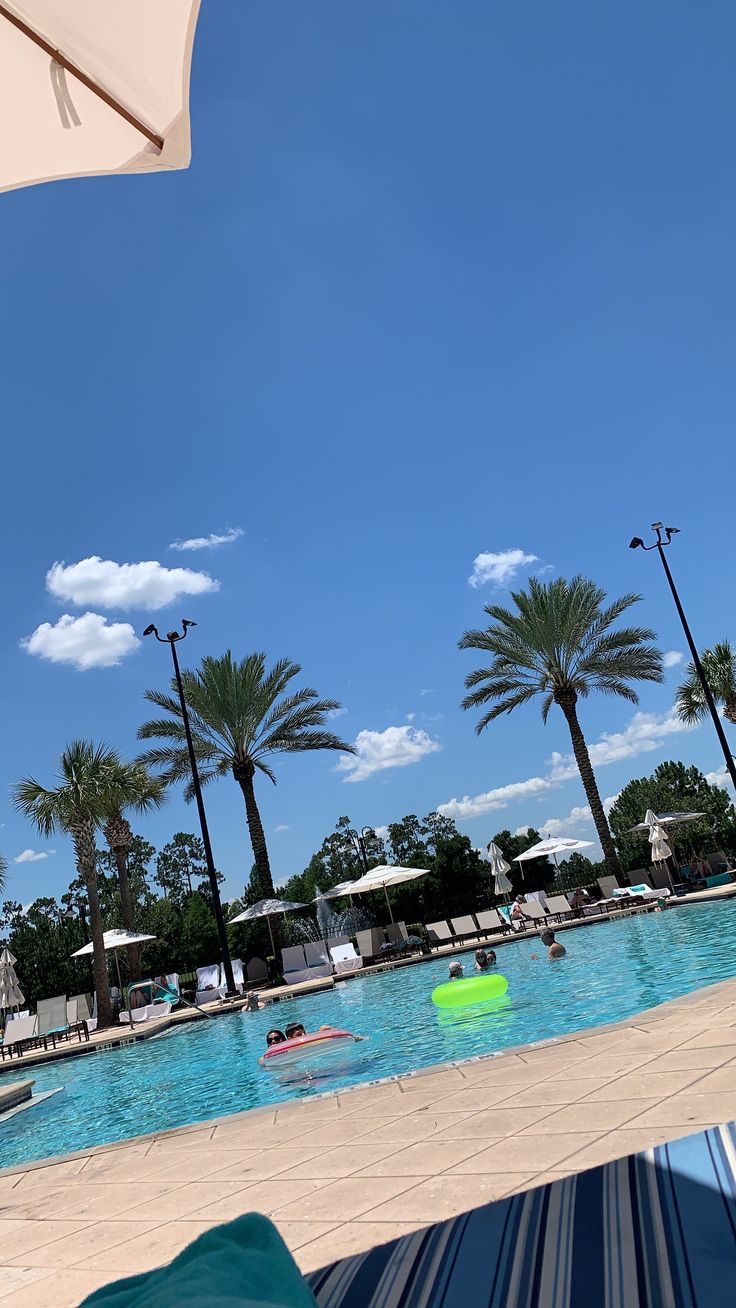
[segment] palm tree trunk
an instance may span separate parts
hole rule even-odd
[[[575,700],[557,699],[565,716],[570,732],[574,756],[578,768],[609,873],[618,876],[621,872],[620,864],[603,807],[585,739],[577,717]]]
[[[97,1002],[97,1029],[102,1030],[112,1025],[112,1016],[102,917],[100,909],[96,876],[96,853],[94,828],[91,822],[82,822],[77,823],[72,831],[78,870],[86,885],[90,912],[90,925],[93,947],[93,971]]]
[[[118,875],[121,903],[121,914],[124,927],[131,932],[135,932],[135,914],[128,873],[128,851],[119,845],[112,850],[115,859]],[[126,949],[129,977],[133,981],[141,979],[140,956],[140,948],[136,945],[128,945]]]
[[[253,782],[254,771],[253,764],[233,767],[233,773],[240,787],[244,797],[247,821],[258,878],[264,897],[276,897],[273,883],[267,846],[259,811],[257,806]]]

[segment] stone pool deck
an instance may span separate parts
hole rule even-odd
[[[730,980],[652,1009],[628,1021],[506,1053],[434,1068],[417,1074],[89,1150],[65,1159],[0,1172],[0,1306],[65,1308],[108,1281],[162,1264],[207,1228],[253,1209],[271,1215],[305,1271],[485,1202],[736,1117],[736,980]]]

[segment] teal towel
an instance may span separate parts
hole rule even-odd
[[[245,1308],[317,1308],[315,1299],[274,1225],[265,1217],[252,1213],[206,1232],[189,1245],[167,1266],[104,1286],[83,1301],[83,1305],[98,1305],[102,1308],[198,1308]]]

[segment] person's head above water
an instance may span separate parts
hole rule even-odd
[[[282,1031],[278,1029],[270,1029],[266,1036],[266,1042],[268,1047],[281,1043],[285,1041],[286,1037]]]
[[[295,1039],[306,1035],[303,1023],[289,1023],[285,1029],[286,1040]]]
[[[463,975],[463,967],[461,963],[456,960],[449,965],[449,974],[451,979],[461,978]]]
[[[475,952],[475,958],[476,962],[481,968],[485,968],[489,966],[489,959],[486,950],[482,948],[478,948]]]
[[[550,928],[545,928],[540,933],[540,941],[546,946],[551,946],[555,941],[555,932]]]

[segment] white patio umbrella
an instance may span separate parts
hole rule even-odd
[[[352,897],[352,889],[355,884],[353,881],[345,881],[333,887],[322,894],[322,898],[327,899],[333,899],[347,896]]]
[[[649,830],[649,835],[648,839],[651,847],[652,862],[665,862],[672,854],[672,850],[667,842],[665,830],[652,810],[647,810],[645,817],[645,823]]]
[[[412,881],[428,874],[429,869],[422,869],[406,868],[399,866],[380,865],[372,869],[362,877],[354,882],[350,891],[351,895],[366,893],[383,888],[391,922],[394,921],[387,891],[388,887]]]
[[[121,927],[104,932],[104,946],[105,952],[114,951],[118,983],[122,995],[123,989],[119,965],[118,950],[126,947],[155,939],[154,935],[133,932]],[[71,958],[94,954],[94,945],[92,941],[71,954]],[[133,1025],[132,1013],[129,1006],[128,1010],[131,1029]]]
[[[189,74],[200,0],[0,0],[0,120],[5,124],[0,151],[0,191],[72,176],[143,172],[187,167],[190,159]]]
[[[494,891],[496,895],[512,894],[513,887],[506,873],[510,870],[510,864],[505,860],[501,851],[492,840],[487,846],[488,858],[494,877]]]
[[[242,922],[258,920],[265,917],[267,919],[272,949],[275,956],[275,946],[271,921],[272,916],[307,908],[305,904],[287,901],[281,901],[274,899],[264,899],[251,906],[242,913],[228,920],[227,926]]]
[[[559,875],[558,855],[573,852],[580,849],[592,847],[595,842],[579,840],[575,838],[553,837],[541,840],[521,854],[515,857],[514,861],[521,862],[543,857],[552,857]]]
[[[0,953],[0,1009],[6,1009],[19,1008],[24,1001],[24,997],[20,989],[14,966],[17,961],[6,945]]]
[[[645,820],[629,829],[627,833],[646,832],[651,830],[650,815],[660,827],[664,827],[690,823],[705,816],[703,813],[689,812],[682,812],[666,813],[657,815],[651,810],[647,810]]]

